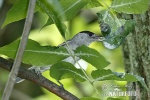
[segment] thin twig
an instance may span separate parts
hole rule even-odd
[[[16,78],[19,70],[23,55],[27,42],[29,33],[30,33],[30,30],[31,26],[34,13],[35,3],[36,5],[36,0],[29,0],[29,5],[26,19],[23,32],[22,34],[22,38],[18,49],[14,63],[11,71],[9,75],[9,78],[6,85],[3,93],[2,100],[9,100],[11,94],[15,81]]]
[[[19,70],[18,76],[21,78],[25,79],[38,85],[41,86],[51,92],[55,94],[64,100],[79,100],[79,98],[78,98],[69,92],[64,89],[63,87],[59,86],[53,82],[47,79],[41,75],[37,75],[37,74],[31,71],[26,69],[22,66],[21,66]],[[10,71],[13,63],[12,63],[9,61],[5,59],[0,57],[0,67],[1,67],[9,71]]]

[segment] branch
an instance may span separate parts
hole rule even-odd
[[[22,66],[21,66],[19,70],[18,75],[19,77],[25,79],[34,83],[40,86],[41,86],[51,92],[55,94],[64,100],[79,100],[79,98],[78,98],[69,92],[65,90],[65,89],[60,86],[59,86],[51,81],[47,79],[41,75],[37,75],[37,74],[31,71],[26,69]],[[12,63],[9,61],[5,59],[0,57],[0,67],[1,67],[9,71],[11,70],[13,63]]]
[[[17,53],[15,59],[11,72],[10,72],[8,80],[3,93],[2,100],[9,100],[13,87],[15,83],[16,78],[20,67],[23,55],[27,42],[29,33],[30,33],[30,30],[31,26],[34,13],[34,9],[36,4],[36,0],[29,0],[29,3],[27,15],[25,23],[24,28],[22,35],[22,39],[21,39]]]

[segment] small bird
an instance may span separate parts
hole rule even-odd
[[[68,49],[72,49],[71,50],[72,55],[74,53],[73,50],[74,50],[78,47],[82,45],[84,45],[89,46],[91,43],[96,41],[101,42],[105,40],[105,37],[101,36],[99,36],[93,33],[94,32],[86,31],[82,31],[80,32],[73,37],[72,39],[68,40],[67,41],[62,43],[63,44],[58,45],[59,48],[61,46],[65,47],[68,51],[69,52],[71,51]],[[38,74],[40,74],[47,70],[49,70],[51,65],[48,66],[38,67],[33,66],[33,67],[28,68],[28,70],[33,70]],[[68,62],[74,64],[75,64],[75,61],[74,60],[71,56],[67,58],[61,61],[63,61]],[[22,79],[18,77],[17,76],[16,83],[19,83],[23,81],[25,79]],[[76,57],[77,62],[79,60],[81,59],[78,57]]]
[[[74,50],[78,47],[82,45],[84,45],[89,46],[92,42],[97,41],[103,41],[105,38],[101,36],[99,36],[93,33],[94,32],[86,31],[82,31],[77,34],[71,39],[66,41],[71,49]],[[66,43],[65,42],[59,45],[60,46],[64,46],[66,49]]]

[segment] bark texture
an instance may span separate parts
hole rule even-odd
[[[123,47],[124,60],[126,68],[125,68],[127,73],[133,73],[134,75],[138,75],[144,78],[145,81],[150,91],[150,6],[148,10],[148,11],[143,14],[139,15],[130,15],[130,18],[135,20],[136,24],[135,28],[132,33],[129,34],[125,43]],[[144,88],[143,88],[139,82],[134,82],[136,83],[131,83],[127,84],[129,85],[128,87],[132,86],[132,89],[137,91],[139,94],[139,95],[134,97],[130,97],[131,100],[150,100],[150,93]],[[131,88],[127,90],[131,91]]]

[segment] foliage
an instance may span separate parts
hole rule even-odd
[[[44,66],[48,65],[53,64],[64,59],[70,55],[65,48],[61,47],[60,48],[49,46],[40,46],[40,44],[35,41],[29,39],[27,44],[26,49],[24,53],[24,56],[22,62],[36,66]],[[15,57],[16,51],[17,53],[17,48],[19,44],[20,40],[18,40],[14,41],[14,42],[10,44],[0,48],[0,53],[6,55],[11,58],[14,59]]]
[[[139,81],[143,86],[143,87],[147,88],[146,83],[145,85],[144,79],[139,76],[128,73],[124,73],[112,72],[109,68],[109,70],[104,69],[110,64],[99,52],[84,45],[81,46],[76,49],[74,54],[69,54],[65,48],[61,47],[60,48],[49,46],[40,46],[37,42],[32,40],[28,40],[28,44],[24,53],[23,61],[24,63],[39,66],[48,65],[52,65],[50,71],[50,75],[57,80],[68,78],[72,78],[80,82],[87,81],[93,86],[93,82],[109,80],[128,81],[134,82]],[[116,13],[139,14],[145,12],[148,8],[148,0],[113,0],[111,6],[107,5],[104,0],[103,1],[99,0],[37,0],[37,3],[35,11],[36,12],[38,11],[46,14],[49,18],[47,22],[44,27],[48,25],[55,24],[61,35],[65,40],[66,32],[66,27],[63,21],[69,21],[74,18],[74,17],[83,7],[87,5],[92,5],[89,7],[107,7],[106,9],[97,13],[98,17],[98,21],[100,25],[101,31],[105,39],[103,42],[104,46],[110,49],[114,49],[120,46],[124,41],[127,35],[131,32],[135,25],[134,21],[122,19],[117,18]],[[8,11],[7,16],[3,25],[2,28],[9,24],[13,22],[18,21],[26,17],[26,15],[28,4],[28,0],[17,0],[13,7]],[[97,69],[91,72],[92,79],[88,76],[82,68],[80,69],[75,68],[71,63],[64,62],[60,61],[70,56],[73,57],[76,63],[75,57],[79,57],[95,67]],[[14,59],[18,47],[19,41],[18,40],[10,44],[0,48],[0,54],[3,54],[9,57]],[[91,98],[86,98],[86,100],[98,100]],[[85,100],[85,98],[80,99]]]
[[[7,16],[4,23],[3,22],[2,28],[6,26],[6,25],[11,23],[25,18],[26,16],[28,6],[29,0],[18,0],[9,11],[8,10]],[[35,12],[39,10],[39,8],[36,4]]]
[[[131,32],[134,27],[135,24],[133,20],[130,20],[118,19],[119,21],[120,22],[115,24],[117,25],[114,25],[115,21],[115,19],[113,19],[108,13],[107,17],[105,17],[106,15],[104,14],[107,14],[107,11],[104,12],[106,13],[100,12],[96,14],[99,16],[99,23],[101,28],[101,32],[105,37],[106,38],[103,42],[104,46],[110,49],[113,49],[119,47],[124,41],[126,36]],[[107,30],[109,31],[104,31]]]
[[[114,0],[111,6],[112,9],[119,13],[123,12],[121,13],[134,14],[140,14],[144,12],[142,11],[146,11],[148,8],[149,0],[131,0],[133,1],[129,0]]]
[[[86,76],[84,74],[80,69],[76,69],[71,63],[65,62],[59,62],[55,64],[54,63],[51,67],[51,68],[50,72],[51,71],[50,75],[52,76],[50,77],[56,78],[54,79],[59,80],[67,78],[72,78],[76,80],[77,81],[82,82],[86,80]]]
[[[84,45],[83,45],[79,47],[75,50],[75,55],[81,58],[89,63],[98,69],[102,69],[108,66],[109,64],[109,63],[100,53],[93,49],[89,48]]]

